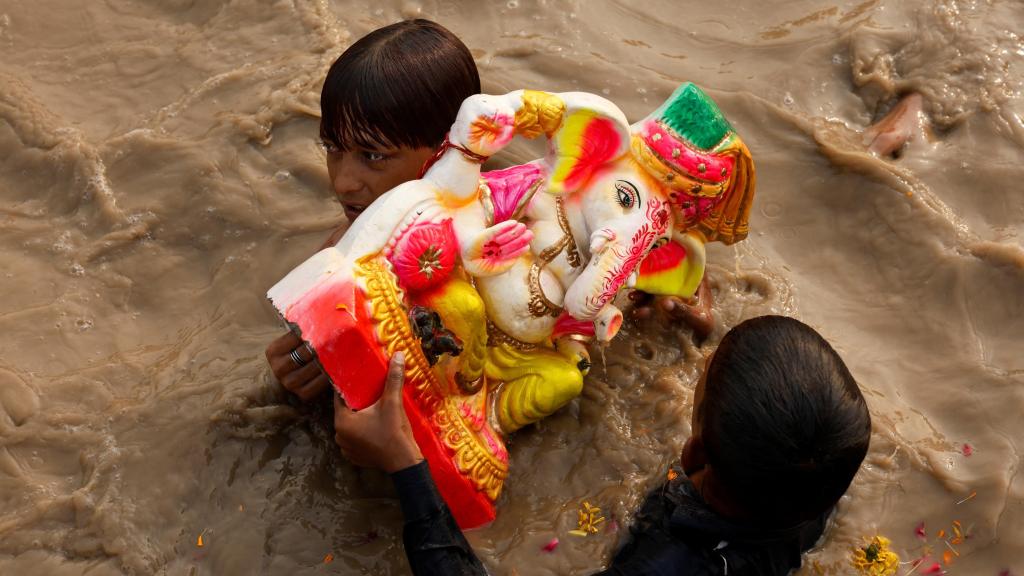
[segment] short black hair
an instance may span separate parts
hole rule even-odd
[[[479,75],[470,51],[453,33],[437,23],[422,18],[400,22],[375,30],[352,44],[331,66],[322,88],[320,137],[343,151],[355,145],[368,148],[395,146],[413,148],[439,145],[450,128],[464,99],[481,91]]]
[[[798,320],[780,316],[763,316],[745,321],[725,334],[707,370],[703,400],[698,408],[706,456],[728,499],[753,520],[764,525],[787,526],[818,517],[832,507],[847,490],[868,449],[871,431],[870,413],[858,385],[837,352],[816,331]]]

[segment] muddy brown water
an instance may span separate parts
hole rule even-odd
[[[760,178],[749,238],[735,247],[710,249],[717,329],[699,346],[684,327],[629,323],[572,406],[510,440],[513,464],[495,523],[468,536],[494,574],[586,574],[605,565],[645,492],[662,481],[689,430],[692,390],[702,359],[731,325],[762,313],[792,313],[834,341],[862,386],[875,419],[871,451],[824,540],[807,557],[802,574],[850,574],[850,551],[874,533],[888,536],[906,563],[947,549],[936,533],[958,520],[970,536],[958,544],[949,575],[1024,574],[1024,475],[1019,474],[1024,436],[1024,126],[1021,103],[1024,3],[992,0],[695,3],[551,0],[492,2],[340,2],[4,0],[0,11],[0,574],[405,574],[408,569],[401,550],[400,513],[386,477],[345,464],[332,444],[328,408],[298,409],[288,403],[265,364],[262,348],[281,331],[264,291],[312,252],[344,217],[328,190],[323,158],[315,143],[320,82],[330,62],[352,41],[377,26],[420,14],[446,24],[472,47],[488,93],[516,89],[585,90],[611,97],[634,121],[655,107],[683,80],[700,83],[716,99],[752,149]],[[867,155],[860,132],[907,91],[920,91],[934,131],[892,159]],[[569,535],[583,501],[602,507],[608,529],[585,538]],[[531,149],[518,145],[502,161],[527,160]],[[561,540],[554,552],[541,550],[555,536]],[[927,542],[914,534],[924,521]]]

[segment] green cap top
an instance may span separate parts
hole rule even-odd
[[[713,100],[702,90],[693,83],[687,82],[680,86],[665,103],[652,113],[650,117],[658,121],[701,150],[708,150],[721,142],[733,129]]]

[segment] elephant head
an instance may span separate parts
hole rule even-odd
[[[565,108],[558,128],[550,136],[550,145],[544,161],[548,168],[547,192],[562,195],[567,212],[574,212],[577,219],[582,221],[587,238],[576,238],[577,243],[590,257],[584,269],[566,290],[563,306],[569,315],[579,320],[595,320],[634,273],[647,253],[670,235],[672,215],[667,188],[632,157],[630,127],[620,110],[608,101],[589,94],[569,93],[560,95]]]
[[[567,210],[578,209],[589,235],[585,249],[590,255],[589,262],[565,294],[564,307],[571,316],[581,320],[594,320],[636,271],[641,262],[651,249],[667,240],[671,225],[671,209],[665,189],[629,156],[624,156],[593,175],[584,187],[574,192],[566,202]]]

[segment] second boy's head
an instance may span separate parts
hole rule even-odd
[[[765,316],[745,321],[727,333],[709,362],[695,392],[692,435],[683,451],[683,467],[712,507],[725,514],[764,525],[783,527],[818,517],[831,508],[846,491],[868,450],[871,427],[870,415],[858,385],[835,350],[812,328],[794,319],[780,316]]]
[[[354,43],[332,65],[325,80],[321,96],[321,117],[320,136],[327,153],[328,170],[333,188],[350,221],[380,195],[401,183],[415,179],[424,162],[431,157],[451,126],[464,99],[480,91],[480,80],[472,55],[463,43],[447,29],[432,21],[417,19],[393,24],[374,31]]]

